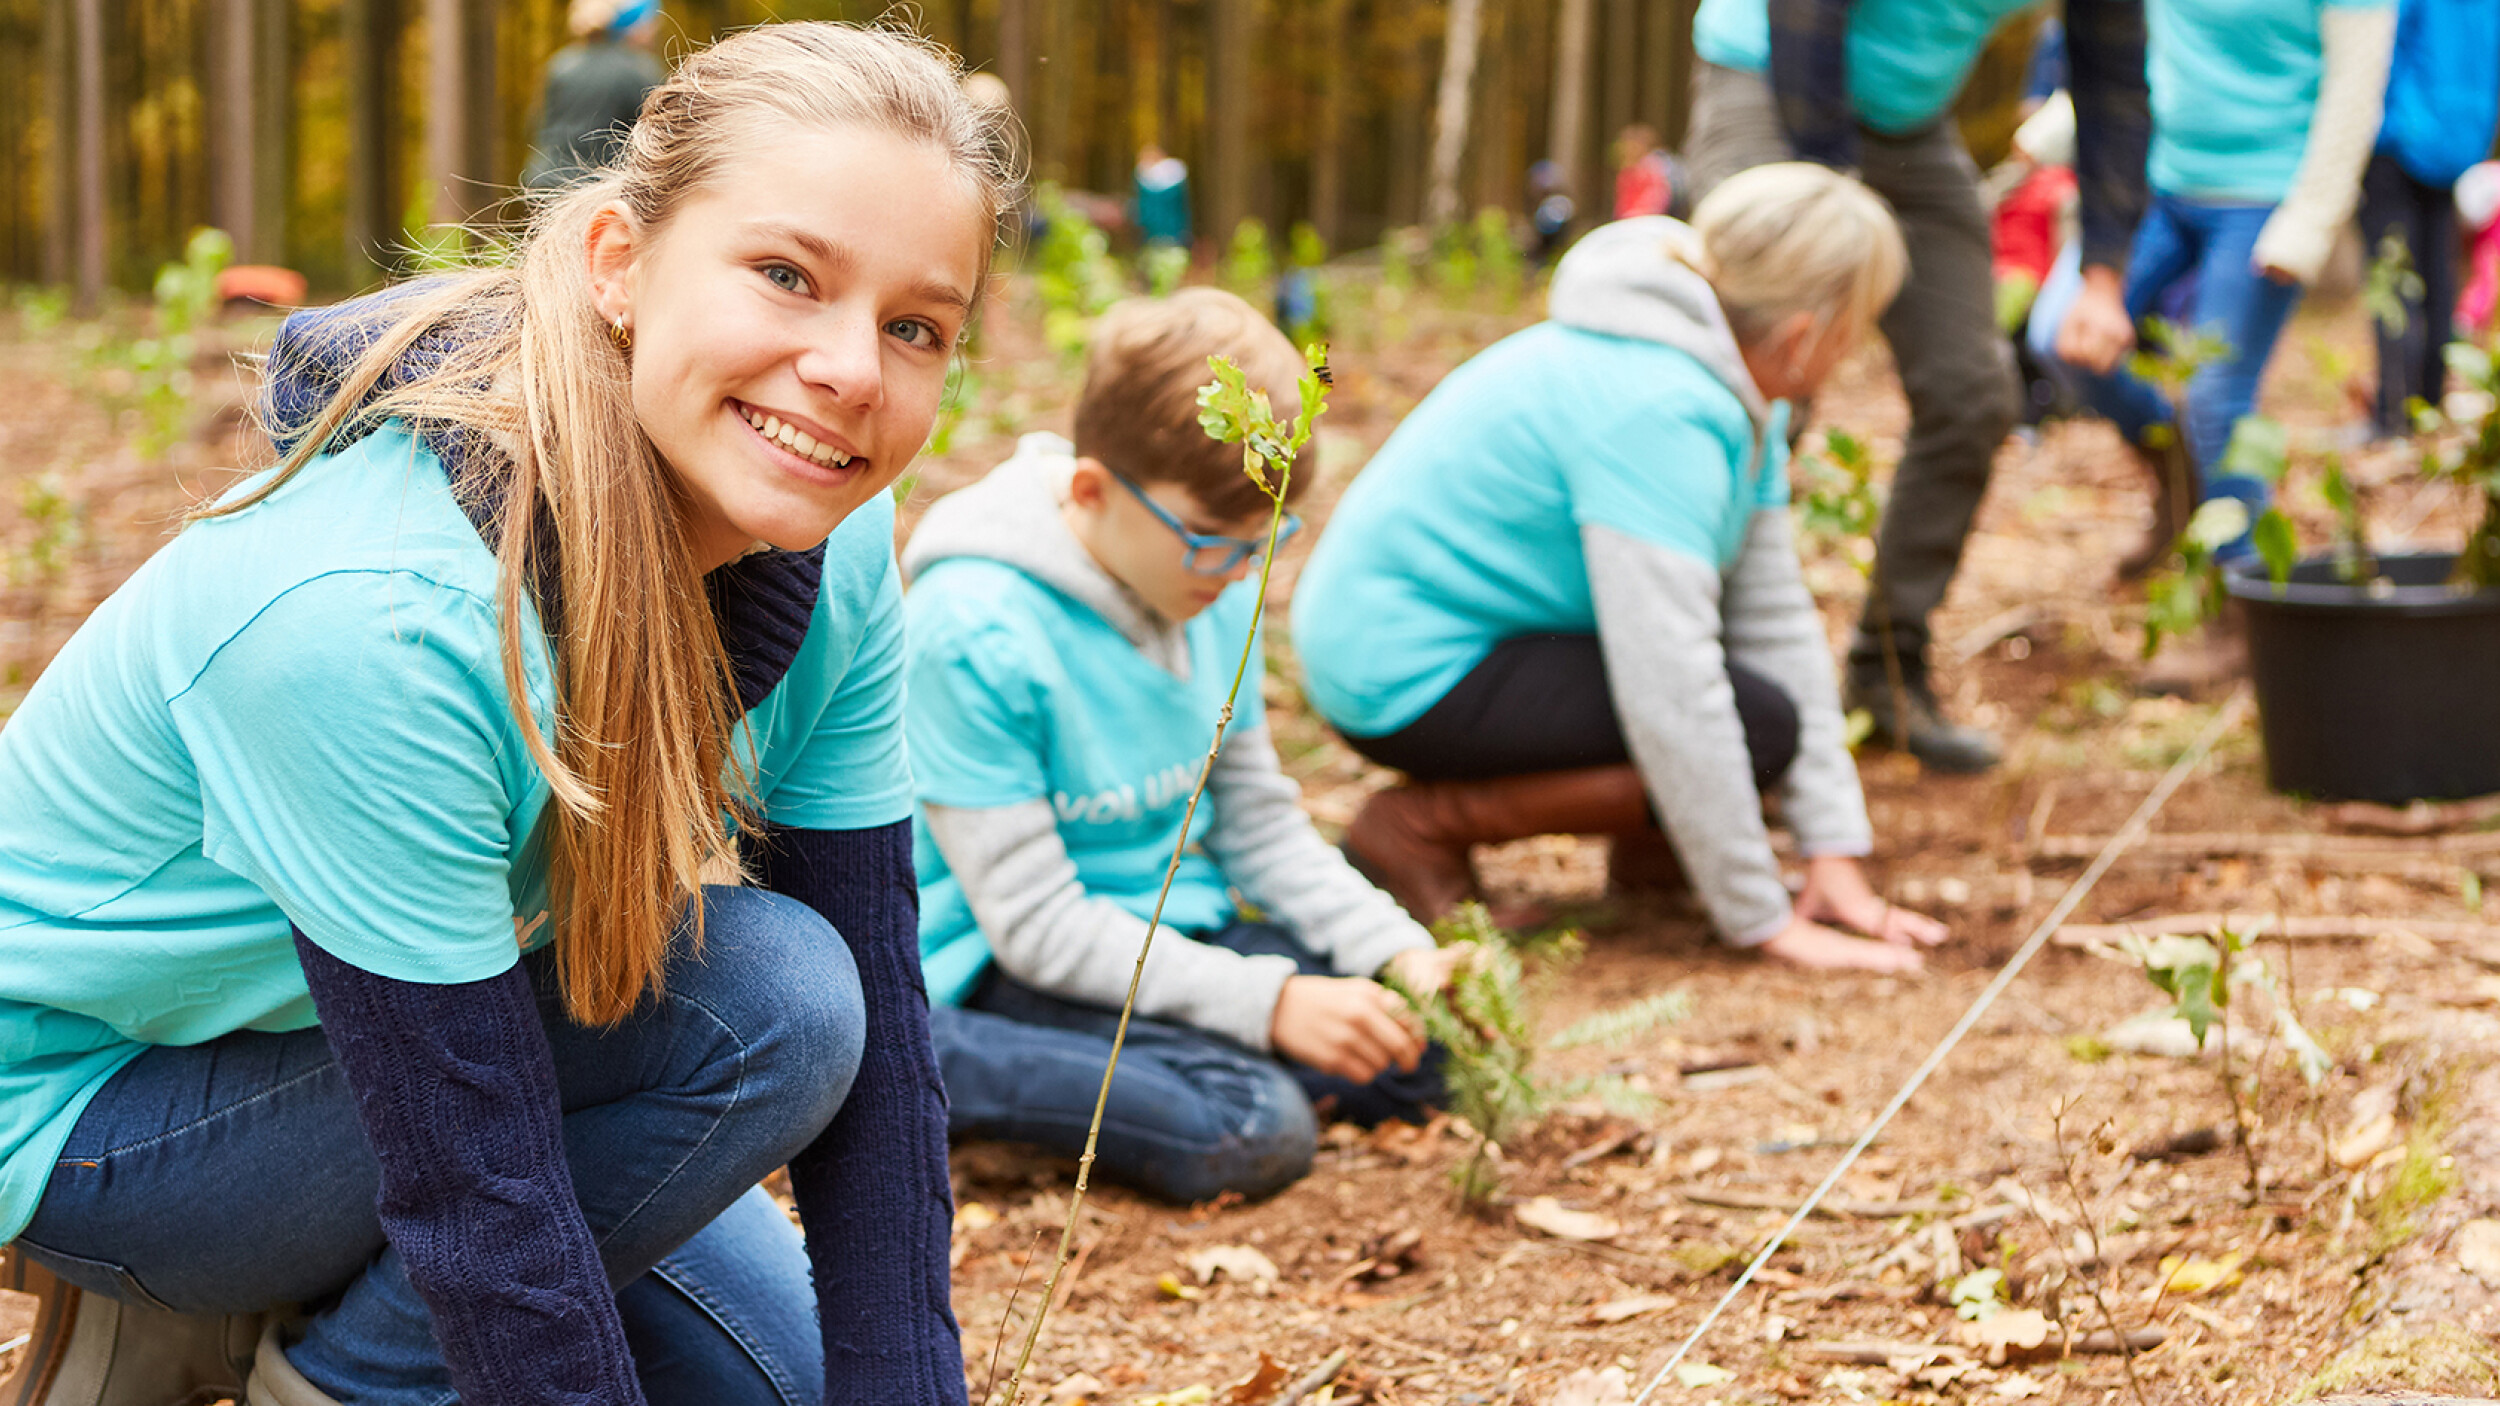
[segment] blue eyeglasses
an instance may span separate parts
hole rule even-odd
[[[1192,573],[1209,576],[1224,576],[1264,553],[1268,544],[1262,539],[1247,539],[1193,532],[1128,477],[1112,469],[1112,475],[1171,532],[1182,541],[1184,549],[1184,567]],[[1279,548],[1301,528],[1299,516],[1286,514],[1276,538]]]

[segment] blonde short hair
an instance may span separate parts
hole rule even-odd
[[[1781,321],[1801,311],[1810,314],[1817,329],[1839,326],[1858,334],[1871,327],[1898,294],[1907,272],[1907,249],[1888,204],[1857,180],[1817,164],[1790,162],[1753,167],[1725,180],[1700,202],[1691,222],[1707,255],[1703,269],[1740,343],[1760,339]]]
[[[1196,286],[1159,299],[1130,299],[1114,306],[1096,323],[1074,424],[1074,449],[1139,483],[1175,483],[1187,489],[1208,512],[1227,518],[1244,517],[1265,505],[1265,496],[1243,472],[1241,449],[1209,439],[1198,422],[1197,390],[1214,378],[1207,359],[1220,353],[1242,366],[1251,387],[1265,392],[1280,419],[1298,413],[1302,359],[1289,339],[1245,300],[1220,289]],[[1311,480],[1315,459],[1306,447],[1286,488],[1295,499]]]

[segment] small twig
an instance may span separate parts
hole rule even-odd
[[[2217,938],[2212,944],[2218,953],[2218,967],[2214,978],[2217,989],[2225,993],[2225,1015],[2216,1024],[2218,1035],[2218,1068],[2231,1112],[2233,1142],[2243,1157],[2247,1170],[2247,1190],[2252,1205],[2262,1191],[2262,1174],[2249,1132],[2249,1116],[2233,1071],[2227,1001],[2230,984],[2233,938],[2232,930],[2225,924],[2216,928]]]
[[[2074,1156],[2067,1148],[2063,1127],[2068,1105],[2062,1101],[2052,1112],[2052,1125],[2062,1179],[2070,1196],[2075,1202],[2096,1263],[2107,1269],[2109,1264],[2091,1207],[2074,1173]],[[2096,1277],[2085,1281],[2087,1290],[2104,1323],[2119,1356],[2131,1391],[2139,1406],[2150,1406],[2143,1387],[2133,1368],[2133,1353],[2127,1333],[2119,1324]]]
[[[1018,1274],[1002,1314],[1000,1328],[994,1344],[982,1395],[984,1403],[994,1400],[999,1359],[1010,1332],[1015,1303],[1031,1264],[1033,1250],[1038,1249],[1043,1233],[1037,1229],[1025,1258],[1018,1266]]]
[[[2277,916],[2250,921],[2246,931],[2249,938],[2270,937],[2286,942],[2309,941],[2370,940],[2391,932],[2403,932],[2437,942],[2500,944],[2500,924],[2361,915]],[[2142,918],[2119,923],[2062,925],[2053,939],[2060,946],[2086,949],[2116,946],[2122,938],[2210,934],[2230,918],[2220,913],[2181,913]]]
[[[1890,1219],[1913,1215],[1937,1215],[1951,1208],[1945,1202],[1934,1200],[1910,1201],[1877,1201],[1830,1195],[1817,1204],[1816,1213],[1835,1219]],[[1699,1205],[1735,1209],[1786,1209],[1794,1203],[1794,1194],[1751,1191],[1733,1188],[1675,1187],[1674,1192],[1686,1201]]]
[[[1315,1367],[1287,1386],[1272,1402],[1270,1406],[1293,1406],[1334,1379],[1350,1361],[1350,1351],[1339,1348]]]
[[[2331,864],[2366,865],[2370,862],[2485,859],[2500,855],[2500,831],[2414,836],[2345,835],[2304,832],[2180,832],[2143,836],[2131,849],[2130,858],[2141,861],[2234,856],[2308,858]],[[2108,838],[2088,835],[2040,836],[2035,851],[2039,858],[2055,860],[2087,859],[2099,853]]]

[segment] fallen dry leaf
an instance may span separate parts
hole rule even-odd
[[[952,1219],[952,1230],[957,1233],[983,1230],[996,1224],[999,1219],[998,1213],[987,1204],[977,1201],[968,1201],[956,1210]]]
[[[1607,1241],[1620,1235],[1622,1228],[1616,1220],[1600,1213],[1571,1210],[1549,1196],[1538,1196],[1516,1207],[1513,1214],[1521,1224],[1560,1239],[1576,1241]]]
[[[2397,1138],[2397,1126],[2392,1112],[2382,1112],[2365,1121],[2356,1121],[2334,1144],[2332,1155],[2338,1167],[2349,1170],[2363,1166],[2394,1144]]]
[[[1548,1406],[1619,1406],[1630,1401],[1629,1375],[1621,1366],[1601,1369],[1582,1368],[1564,1378]]]
[[[2241,1282],[2240,1267],[2248,1257],[2246,1251],[2234,1250],[2217,1258],[2164,1256],[2157,1267],[2160,1277],[2153,1298],[2192,1296],[2212,1290],[2234,1286]]]
[[[2460,1265],[2490,1288],[2500,1289],[2500,1222],[2486,1217],[2467,1222],[2459,1229],[2455,1238],[2456,1255]]]
[[[1148,1395],[1135,1398],[1131,1406],[1206,1406],[1213,1401],[1213,1389],[1205,1384],[1194,1384],[1174,1392]]]
[[[1612,1324],[1677,1306],[1683,1301],[1672,1296],[1653,1294],[1644,1294],[1617,1299],[1592,1307],[1585,1316],[1585,1321],[1594,1324]]]
[[[1287,1377],[1287,1369],[1262,1350],[1257,1368],[1245,1379],[1229,1388],[1223,1398],[1228,1406],[1267,1406],[1284,1385]]]
[[[2054,1325],[2040,1310],[2008,1308],[1965,1326],[1961,1335],[1971,1344],[1988,1350],[1992,1363],[2009,1351],[2025,1351],[2039,1347],[2053,1331]]]
[[[1184,1256],[1184,1262],[1201,1285],[1211,1284],[1218,1274],[1263,1294],[1272,1288],[1280,1273],[1271,1259],[1255,1248],[1245,1245],[1217,1245]]]
[[[2046,1384],[2025,1374],[2014,1373],[1996,1382],[1989,1389],[1992,1394],[2003,1399],[2018,1400],[2040,1395],[2047,1390]]]
[[[1675,1367],[1675,1375],[1686,1388],[1697,1390],[1719,1385],[1735,1379],[1736,1374],[1731,1370],[1708,1363],[1696,1362],[1684,1362]]]
[[[1166,1272],[1157,1278],[1156,1287],[1164,1297],[1177,1300],[1196,1300],[1204,1297],[1202,1290],[1184,1283],[1176,1275]]]

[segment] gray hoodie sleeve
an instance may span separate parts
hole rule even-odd
[[[1301,805],[1299,788],[1284,772],[1265,723],[1228,734],[1211,776],[1208,801],[1215,807],[1205,846],[1235,890],[1296,934],[1341,975],[1370,977],[1400,951],[1434,946],[1431,936],[1389,897],[1356,872],[1341,853],[1321,839]]]
[[[1062,999],[1112,1009],[1122,1005],[1147,924],[1117,905],[1086,893],[1061,839],[1050,801],[1036,800],[993,808],[969,809],[925,805],[929,831],[964,890],[968,905],[999,966],[1016,980]],[[1247,956],[1196,941],[1167,928],[1158,931],[1138,991],[1136,1014],[1210,1031],[1265,1052],[1276,1001],[1296,965],[1284,956]]]
[[[1839,703],[1830,647],[1814,602],[1802,579],[1789,514],[1784,508],[1755,512],[1737,560],[1726,579],[1720,610],[1728,656],[1776,683],[1796,707],[1800,722],[1797,754],[1781,790],[1782,814],[1804,857],[1862,856],[1872,851],[1872,834],[1857,770],[1846,744],[1845,721]]]
[[[1778,934],[1791,920],[1791,902],[1769,842],[1721,645],[1721,578],[1709,563],[1602,526],[1590,525],[1581,530],[1601,648],[1625,737],[1664,829],[1721,937],[1733,944],[1752,947]]]

